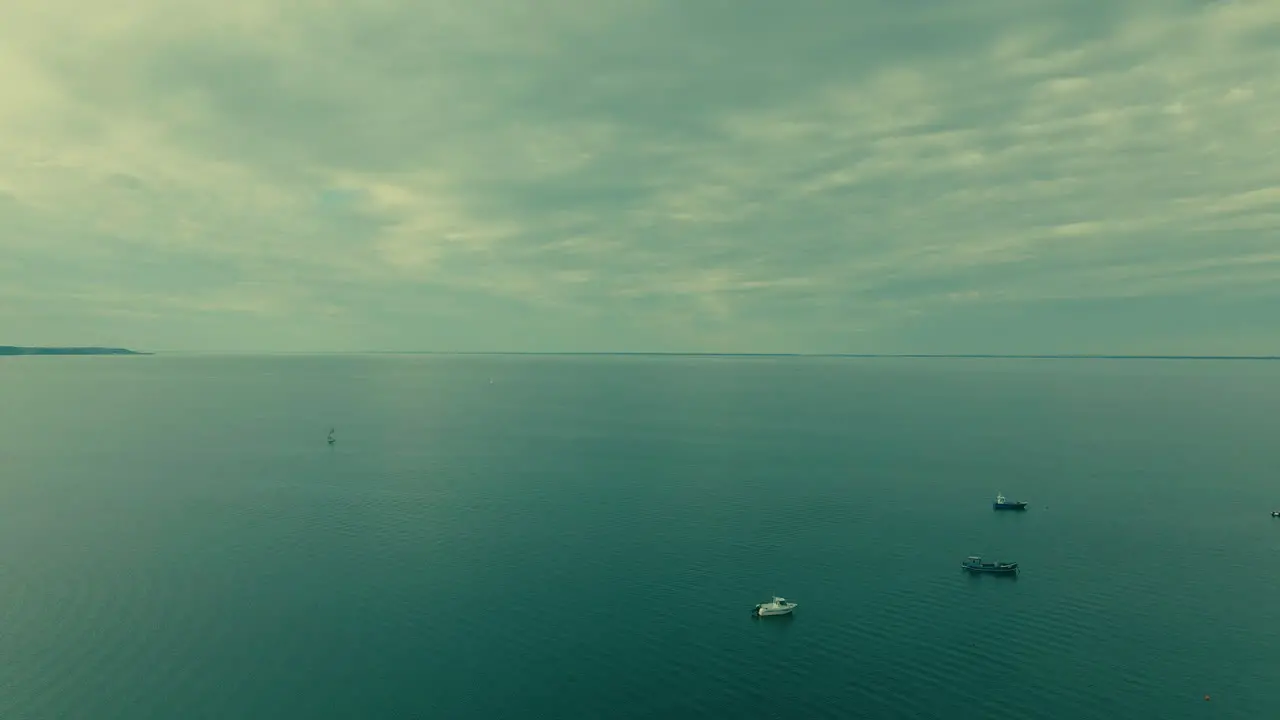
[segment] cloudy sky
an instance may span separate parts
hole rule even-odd
[[[157,350],[640,350],[695,351],[1280,353],[1280,3],[1273,0],[842,0],[364,0],[342,3],[313,0],[17,0],[5,4],[0,23],[0,344],[109,344]]]

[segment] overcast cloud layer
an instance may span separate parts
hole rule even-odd
[[[43,0],[8,4],[0,21],[0,344],[104,344],[187,350],[700,350],[710,351],[1280,353],[1280,1],[864,0],[857,1],[369,0],[348,3],[266,0],[122,0],[112,3]]]

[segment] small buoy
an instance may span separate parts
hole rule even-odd
[[[1210,695],[1207,694],[1203,696],[1205,701],[1210,701]]]

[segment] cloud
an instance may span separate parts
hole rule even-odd
[[[1041,303],[1135,298],[1235,298],[1246,308],[1276,298],[1280,271],[1273,254],[1279,232],[1280,6],[1260,0],[1119,3],[1089,10],[1065,0],[916,4],[747,3],[735,6],[556,0],[522,8],[506,3],[381,0],[356,5],[138,0],[97,8],[53,0],[7,12],[0,42],[0,334],[32,342],[78,342],[76,328],[152,347],[354,349],[371,345],[451,349],[508,347],[520,326],[522,349],[937,350],[917,319],[973,326],[977,345],[1039,346],[1054,335],[1035,315]],[[990,316],[1023,316],[1018,341],[981,335]],[[1185,337],[1141,338],[1160,347],[1194,341],[1195,327]]]

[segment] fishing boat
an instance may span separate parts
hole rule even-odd
[[[1003,494],[998,493],[993,504],[993,510],[1025,510],[1028,503],[1019,501],[1008,501]]]
[[[753,608],[752,615],[756,617],[760,617],[791,614],[798,605],[797,603],[791,602],[782,597],[774,596],[771,602],[758,604]]]
[[[984,562],[981,556],[970,556],[962,562],[962,567],[969,572],[980,573],[1009,574],[1016,574],[1018,571],[1018,563],[1014,562]]]

